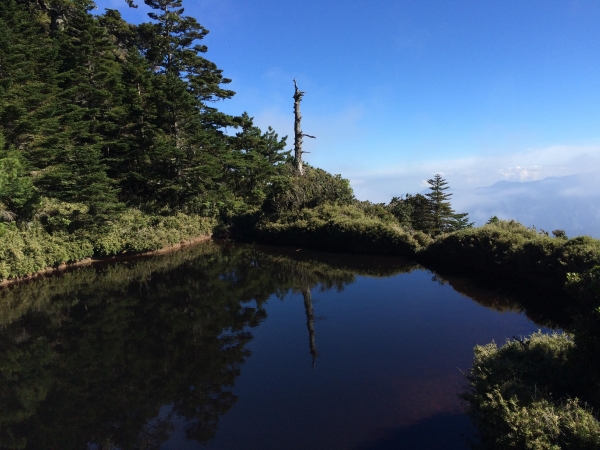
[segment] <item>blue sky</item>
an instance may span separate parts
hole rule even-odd
[[[304,132],[318,136],[316,140],[306,140],[307,162],[350,179],[358,198],[385,202],[393,195],[422,191],[433,173],[441,173],[458,190],[494,184],[497,180],[527,181],[600,169],[600,1],[497,1],[302,0],[184,0],[185,11],[211,31],[204,41],[208,48],[207,58],[215,62],[233,82],[230,86],[238,94],[218,107],[236,115],[246,110],[262,128],[272,125],[280,135],[288,135],[288,146],[292,148],[293,116],[292,111],[293,77],[297,78],[300,88],[307,92],[302,104]],[[144,9],[130,10],[123,0],[96,0],[100,10],[109,7],[120,9],[129,21],[147,21]]]

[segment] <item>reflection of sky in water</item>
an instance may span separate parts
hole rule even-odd
[[[216,437],[203,448],[214,449],[340,449],[431,448],[468,448],[460,433],[469,434],[470,427],[457,396],[464,386],[463,372],[471,365],[474,345],[495,341],[501,344],[507,338],[531,333],[539,328],[522,314],[511,312],[501,313],[483,307],[450,287],[431,281],[431,274],[425,271],[414,272],[381,279],[360,277],[341,292],[313,290],[313,305],[315,314],[316,344],[320,356],[312,369],[303,297],[300,293],[289,295],[282,301],[273,296],[266,305],[267,319],[252,331],[254,338],[248,346],[252,353],[243,366],[232,390],[239,400],[220,420]],[[165,449],[198,448],[197,442],[185,442],[185,422],[173,418],[173,436],[161,447]]]

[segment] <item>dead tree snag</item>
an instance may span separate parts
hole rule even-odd
[[[301,127],[301,120],[302,118],[300,110],[300,103],[305,93],[298,89],[296,79],[293,80],[295,86],[294,101],[295,124],[294,131],[295,133],[294,164],[300,176],[304,174],[302,157],[303,153],[309,153],[302,150],[303,137],[315,138],[316,137],[303,133]]]

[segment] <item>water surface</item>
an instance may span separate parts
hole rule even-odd
[[[209,243],[176,253],[140,261],[92,267],[0,291],[0,446],[13,448],[108,449],[386,449],[467,449],[472,432],[458,396],[465,386],[463,374],[471,364],[474,346],[530,333],[539,329],[511,299],[463,279],[445,280],[422,267],[398,258],[336,255],[298,250]]]

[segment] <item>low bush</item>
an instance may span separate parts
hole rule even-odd
[[[462,396],[467,402],[467,411],[477,426],[482,449],[596,449],[600,447],[600,425],[590,406],[577,399],[588,396],[595,386],[590,386],[587,379],[578,367],[574,341],[564,333],[547,335],[537,332],[527,339],[509,341],[500,348],[494,343],[476,347],[473,366],[468,375],[470,389]]]
[[[421,247],[421,243],[427,239],[421,235],[417,237],[392,222],[386,223],[379,218],[371,216],[362,208],[355,205],[342,205],[324,204],[312,209],[306,208],[296,212],[263,218],[256,226],[254,236],[261,241],[270,243],[302,246],[322,249],[366,253],[392,254],[406,256],[413,256]]]
[[[15,226],[5,229],[0,244],[0,279],[16,278],[34,273],[47,268],[84,259],[93,255],[94,251],[92,243],[86,240],[78,239],[74,236],[64,233],[49,234],[40,224],[34,222],[31,226],[23,230],[19,229]]]
[[[590,269],[581,273],[571,272],[567,273],[567,279],[566,288],[572,298],[577,299],[580,307],[591,310],[600,306],[600,265],[596,265]]]
[[[129,210],[119,216],[116,221],[105,228],[102,233],[94,237],[88,237],[94,246],[95,254],[99,256],[110,256],[125,253],[137,253],[155,250],[197,237],[211,234],[217,220],[177,213],[171,216],[154,216],[146,215],[136,210]]]
[[[388,225],[400,225],[399,221],[385,205],[386,204],[380,204],[372,203],[368,201],[355,201],[354,204],[358,209],[362,211],[365,216],[370,218],[377,219]]]
[[[275,178],[263,206],[264,211],[268,213],[282,213],[292,211],[298,211],[304,208],[312,208],[326,203],[343,204],[351,204],[354,200],[354,195],[348,179],[343,178],[339,175],[333,175],[323,170],[306,165],[304,176],[297,176],[296,170],[290,163],[281,168],[281,175]]]
[[[513,221],[498,221],[478,228],[466,229],[438,237],[420,256],[425,260],[462,266],[477,272],[521,278],[529,280],[543,279],[562,287],[569,272],[581,273],[591,269],[595,265],[600,264],[600,240],[582,236],[571,239],[551,237]]]
[[[126,210],[110,223],[92,233],[81,230],[70,234],[64,231],[48,232],[40,223],[35,221],[22,228],[18,228],[15,224],[4,225],[0,242],[0,280],[23,277],[48,268],[56,267],[64,263],[71,263],[95,256],[110,256],[126,253],[135,253],[151,251],[197,237],[210,234],[216,220],[181,214],[171,216],[149,216],[135,210]]]

